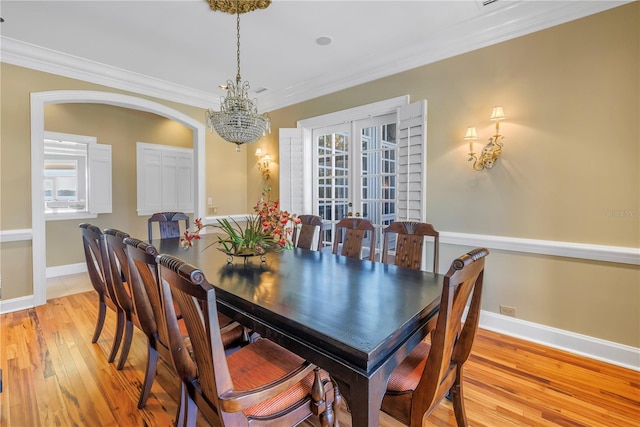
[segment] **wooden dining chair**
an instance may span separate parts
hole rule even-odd
[[[133,324],[139,325],[138,316],[133,306],[129,269],[125,246],[123,242],[124,238],[129,237],[129,234],[113,228],[104,229],[105,256],[104,263],[108,263],[109,267],[109,274],[106,275],[106,280],[112,290],[113,289],[117,305],[124,315],[124,326],[119,361],[117,367],[118,371],[122,369],[127,359],[131,344],[133,335]]]
[[[104,239],[104,234],[100,228],[87,223],[81,223],[80,225],[86,264],[91,284],[98,295],[98,315],[94,332],[92,339],[92,344],[97,342],[103,329],[107,307],[116,313],[116,329],[112,344],[111,350],[107,358],[109,363],[115,360],[122,338],[124,326],[124,314],[117,303],[115,293],[107,277],[110,273],[108,259]]]
[[[477,248],[454,260],[445,277],[439,310],[431,336],[430,344],[423,341],[397,366],[390,376],[381,409],[406,425],[413,427],[423,426],[423,419],[429,416],[449,392],[452,398],[455,415],[458,427],[467,426],[463,394],[463,367],[469,356],[478,326],[480,310],[485,258],[490,252],[484,248]],[[463,315],[467,302],[469,302],[468,312],[463,324]]]
[[[160,212],[158,213],[154,213],[148,220],[148,236],[149,242],[152,242],[153,226],[154,223],[158,223],[159,230],[161,239],[168,238],[181,237],[180,221],[185,221],[185,230],[189,228],[190,224],[190,221],[188,216],[181,212]]]
[[[173,365],[169,348],[169,341],[164,314],[163,302],[160,292],[158,269],[156,261],[157,249],[152,245],[135,238],[128,237],[123,240],[126,250],[130,271],[130,281],[133,306],[138,318],[138,325],[147,338],[148,344],[147,361],[144,378],[138,403],[138,408],[144,408],[157,372],[158,356],[162,357],[171,367]],[[222,337],[224,349],[228,349],[242,345],[248,342],[248,337],[244,328],[226,316],[222,316],[219,321],[222,326],[227,328]],[[174,310],[181,332],[186,339],[187,336],[186,329],[179,310]]]
[[[260,338],[226,357],[223,349],[218,321],[215,289],[200,270],[170,255],[159,255],[158,262],[160,269],[161,285],[172,357],[182,382],[185,413],[182,426],[195,426],[198,409],[210,424],[234,427],[258,425],[297,425],[313,415],[319,416],[322,426],[336,426],[341,399],[337,387],[325,372],[268,339]],[[169,303],[173,299],[181,310],[192,345],[193,357],[184,351],[185,345],[175,321],[174,305]]]
[[[316,230],[318,230],[317,250],[319,251],[322,249],[322,245],[324,225],[320,216],[314,215],[299,215],[298,217],[301,221],[301,228],[294,228],[292,239],[295,247],[307,249],[313,249],[313,241],[316,235]]]
[[[372,261],[375,259],[375,229],[371,221],[360,218],[353,218],[349,217],[341,220],[336,224],[336,230],[334,238],[333,250],[333,254],[338,254],[340,242],[342,245],[342,250],[340,254],[348,257],[360,259],[363,246],[363,240],[366,232],[369,232],[370,240],[369,256],[368,259]]]
[[[422,268],[422,260],[425,238],[429,237],[433,238],[433,272],[438,273],[439,257],[439,232],[435,230],[432,224],[416,222],[393,222],[384,230],[382,260],[383,263],[389,263],[390,241],[392,237],[396,236],[395,251],[393,258],[393,264],[400,266],[407,267],[419,270]]]

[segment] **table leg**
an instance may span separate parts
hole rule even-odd
[[[370,379],[362,378],[350,384],[350,395],[348,401],[351,411],[352,423],[352,427],[377,427],[379,424],[379,416],[381,404],[385,389],[380,378],[382,373],[379,373]]]

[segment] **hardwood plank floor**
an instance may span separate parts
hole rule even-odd
[[[52,299],[44,306],[0,316],[0,364],[3,374],[3,390],[0,396],[0,425],[8,427],[37,426],[169,426],[173,424],[179,393],[179,381],[162,361],[146,408],[141,411],[136,408],[146,357],[146,342],[143,334],[136,330],[128,362],[120,372],[106,361],[115,327],[115,315],[108,311],[106,324],[98,343],[92,345],[91,338],[97,314],[97,298],[94,292],[85,292]],[[465,369],[465,402],[470,425],[494,427],[521,426],[640,426],[640,373],[480,329],[474,345],[472,355]],[[456,424],[449,402],[444,402],[426,422],[425,426],[450,426]],[[382,413],[381,425],[388,427],[401,426],[398,422]],[[346,410],[339,415],[343,426],[351,426],[349,414]]]

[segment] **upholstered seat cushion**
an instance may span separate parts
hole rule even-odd
[[[404,359],[392,373],[388,382],[387,387],[387,392],[400,393],[413,391],[417,386],[423,373],[430,348],[430,344],[423,341],[417,346],[416,346],[409,356]]]
[[[247,390],[264,385],[281,377],[294,370],[303,363],[303,359],[267,339],[260,339],[250,345],[244,347],[227,357],[228,366],[236,391]],[[283,393],[244,411],[246,416],[255,418],[268,416],[289,407],[309,395],[314,381],[314,375],[312,371],[303,381]],[[323,370],[321,376],[326,390],[331,390],[331,383],[327,374]]]

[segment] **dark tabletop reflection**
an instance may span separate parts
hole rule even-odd
[[[299,249],[267,254],[265,264],[257,257],[249,258],[245,264],[241,258],[228,265],[227,256],[214,245],[202,250],[213,241],[214,236],[206,235],[187,251],[179,248],[178,239],[166,239],[158,247],[160,253],[170,253],[200,268],[217,290],[217,298],[245,312],[268,318],[272,324],[293,334],[322,337],[326,345],[356,349],[372,356],[379,348],[404,333],[403,326],[413,320],[426,317],[437,306],[443,279],[433,274],[369,261],[361,261],[327,253]]]

